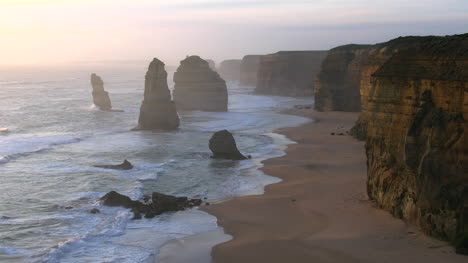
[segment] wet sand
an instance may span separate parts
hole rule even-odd
[[[366,198],[366,163],[364,143],[355,140],[349,136],[330,135],[330,133],[344,133],[351,128],[359,114],[338,112],[317,113],[312,110],[292,110],[288,113],[311,117],[316,121],[297,127],[277,130],[298,144],[289,145],[285,156],[264,161],[263,172],[284,180],[280,183],[267,186],[265,195],[239,197],[219,204],[203,207],[204,210],[216,216],[219,224],[229,234],[233,236],[232,240],[215,246],[212,251],[213,261],[217,263],[244,262],[267,263],[284,262],[300,263],[305,262],[426,262],[467,262],[467,257],[456,255],[453,248],[446,243],[426,236],[412,226],[375,207],[373,203]]]

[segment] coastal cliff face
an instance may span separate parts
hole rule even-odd
[[[244,56],[241,62],[240,69],[240,84],[246,86],[255,86],[257,83],[257,78],[258,68],[260,61],[260,55],[246,55],[248,56]]]
[[[240,77],[240,74],[241,60],[237,60],[233,59],[231,60],[225,60],[221,62],[219,67],[218,72],[220,75],[224,80],[235,81],[239,81]]]
[[[175,103],[171,99],[171,95],[167,83],[167,74],[164,63],[156,58],[154,58],[150,65],[145,77],[145,82],[144,99],[140,110],[139,123],[135,130],[173,130],[178,128],[179,124],[179,118],[177,112]]]
[[[174,75],[174,80],[175,84],[174,91],[174,99],[178,109],[182,110],[223,111],[227,111],[228,97],[226,83],[216,72],[211,69],[206,61],[197,56],[191,56],[183,60]]]
[[[366,62],[373,47],[372,45],[345,45],[333,49],[329,51],[327,56],[322,63],[320,71],[317,75],[314,91],[315,97],[315,109],[319,111],[340,111],[357,112],[361,110],[361,100],[360,91],[361,77],[363,65]]]
[[[91,76],[91,80],[93,101],[94,105],[96,105],[100,110],[109,111],[113,108],[112,107],[108,92],[107,93],[104,89],[104,83],[100,76],[97,75],[93,73]]]
[[[261,57],[258,71],[256,88],[255,92],[261,94],[267,94],[283,96],[311,96],[313,93],[316,75],[320,70],[320,66],[328,51],[280,51],[278,53],[267,55]]]
[[[370,199],[375,200],[378,206],[417,225],[426,233],[436,237],[453,241],[468,233],[468,136],[467,130],[468,106],[468,34],[458,36],[397,39],[376,49],[366,72],[371,72],[373,67],[382,64],[370,77],[370,81],[361,87],[361,92],[366,100],[362,115],[366,128],[366,149],[368,169],[367,191]],[[389,56],[386,62],[380,62]]]

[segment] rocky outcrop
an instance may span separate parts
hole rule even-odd
[[[316,75],[320,70],[320,66],[327,53],[326,51],[281,51],[277,53],[268,55],[261,56],[258,72],[255,92],[261,94],[265,94],[285,96],[313,96]]]
[[[153,193],[150,201],[145,203],[138,201],[133,200],[129,197],[121,194],[114,191],[111,191],[105,195],[100,199],[104,205],[109,206],[118,207],[122,207],[131,209],[134,214],[134,219],[141,219],[143,214],[145,215],[145,218],[152,218],[163,213],[169,212],[182,211],[186,209],[201,205],[202,201],[201,199],[189,199],[186,197],[177,197],[160,193],[154,192]]]
[[[121,164],[117,165],[94,165],[94,167],[107,169],[122,170],[129,170],[133,168],[133,165],[127,160],[123,160],[125,161]]]
[[[93,101],[94,105],[96,105],[99,109],[104,111],[108,111],[112,110],[112,107],[108,92],[107,93],[104,89],[104,84],[103,80],[99,76],[94,73],[91,76],[91,80]]]
[[[145,77],[145,82],[144,99],[140,109],[139,124],[134,130],[173,130],[178,128],[179,124],[179,118],[176,109],[176,105],[171,99],[171,95],[167,83],[167,74],[164,63],[156,58],[149,64],[150,65]]]
[[[241,62],[240,69],[240,84],[246,86],[256,86],[257,82],[258,66],[259,68],[260,59],[261,55],[248,55],[244,56]]]
[[[230,132],[226,130],[215,132],[209,141],[209,148],[213,153],[212,158],[220,159],[239,160],[243,160],[248,158],[240,153],[237,147],[235,140],[233,136]]]
[[[401,38],[382,44],[371,54],[364,73],[374,72],[369,76],[370,80],[360,87],[365,101],[362,114],[365,127],[368,174],[367,190],[370,199],[375,200],[378,206],[397,216],[417,225],[426,233],[436,237],[457,242],[459,252],[468,251],[463,247],[468,237],[468,92],[468,35],[441,37]]]
[[[315,109],[319,111],[340,111],[359,112],[361,108],[361,102],[360,89],[362,69],[368,58],[371,51],[374,46],[370,45],[346,45],[329,50],[327,57],[322,61],[321,69],[317,76],[314,90],[315,98]]]
[[[217,73],[211,69],[206,61],[197,56],[191,56],[181,61],[181,64],[174,74],[174,81],[175,85],[174,90],[174,99],[178,109],[183,110],[219,111],[227,111],[228,97],[227,88],[225,82]]]
[[[241,60],[237,60],[234,59],[230,60],[225,60],[221,62],[219,67],[218,72],[223,79],[230,81],[239,81],[240,77],[240,70]]]

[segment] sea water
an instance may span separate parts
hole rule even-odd
[[[259,171],[262,160],[282,155],[285,147],[290,141],[272,131],[282,127],[296,126],[308,121],[300,117],[281,114],[280,111],[296,104],[310,104],[312,99],[302,99],[253,95],[253,88],[241,87],[235,83],[228,83],[229,97],[229,111],[220,113],[195,111],[179,113],[181,120],[180,130],[170,132],[130,131],[137,123],[140,105],[143,98],[144,77],[146,63],[135,62],[107,63],[86,63],[57,67],[23,67],[0,69],[0,128],[9,129],[0,134],[0,262],[157,262],[160,248],[169,241],[216,230],[217,222],[215,217],[197,209],[165,214],[152,219],[131,220],[132,214],[128,209],[102,206],[98,199],[106,193],[113,190],[137,199],[154,191],[193,198],[205,198],[209,202],[219,202],[238,195],[261,194],[265,185],[280,181]],[[208,141],[213,133],[226,128],[233,133],[241,153],[253,156],[248,161],[211,160]],[[93,105],[89,76],[93,71],[102,77],[115,109],[121,109],[125,112],[101,112]],[[123,171],[94,168],[94,164],[117,164],[127,159],[134,164],[133,170]],[[171,89],[173,70],[169,68],[169,85]],[[97,207],[101,212],[95,215],[88,212]]]

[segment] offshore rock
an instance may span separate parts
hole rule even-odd
[[[133,130],[174,130],[178,128],[179,124],[179,118],[177,112],[175,103],[171,100],[171,96],[167,82],[167,74],[164,63],[156,58],[149,64],[150,65],[145,77],[145,82],[144,99],[140,108],[139,125]]]
[[[214,71],[216,71],[216,63],[211,59],[206,59],[206,61],[207,61],[210,68]]]
[[[284,96],[313,96],[316,74],[320,71],[320,67],[323,60],[327,56],[327,51],[280,51],[278,53],[267,55],[261,57],[258,71],[255,93]]]
[[[111,111],[112,107],[108,92],[107,93],[104,89],[104,84],[103,80],[99,76],[94,73],[91,76],[91,80],[93,101],[94,105],[96,105],[100,110],[107,111]]]
[[[366,151],[368,168],[367,190],[369,198],[373,200],[383,209],[418,226],[427,234],[456,243],[458,253],[465,253],[468,233],[468,88],[468,34],[455,36],[441,37],[412,37],[395,39],[380,47],[371,55],[369,67],[381,66],[369,77],[370,81],[360,88],[365,100],[362,115],[365,122]]]
[[[209,148],[213,153],[212,158],[227,159],[232,160],[243,160],[248,158],[240,153],[237,147],[235,140],[233,136],[230,132],[226,130],[215,132],[209,141]]]
[[[256,86],[257,82],[258,66],[259,68],[260,59],[261,55],[248,55],[244,56],[241,62],[240,69],[240,84],[246,86]]]
[[[370,45],[345,45],[330,50],[327,55],[322,64],[320,72],[318,73],[314,91],[315,95],[315,109],[319,111],[340,111],[359,112],[361,108],[361,104],[360,87],[363,64],[367,61],[369,54],[374,46]]]
[[[191,110],[212,111],[227,111],[228,97],[227,89],[225,81],[216,72],[211,69],[206,61],[197,56],[190,56],[183,60],[174,75],[174,81],[175,85],[174,90],[174,99],[178,109],[187,111]]]
[[[122,170],[129,170],[133,168],[133,166],[129,161],[125,160],[124,161],[122,164],[116,165],[94,165],[94,167],[107,169]]]
[[[231,81],[239,81],[240,77],[240,72],[241,60],[237,60],[234,59],[230,60],[225,60],[221,62],[219,67],[218,72],[223,79]]]
[[[118,206],[126,208],[130,208],[134,214],[134,219],[140,219],[143,213],[146,218],[152,218],[163,213],[169,212],[182,211],[186,209],[201,205],[202,201],[201,199],[189,199],[186,197],[178,197],[167,195],[161,193],[153,192],[151,202],[144,203],[142,202],[133,200],[129,197],[118,193],[113,190],[105,195],[100,199],[104,205],[109,206]]]

